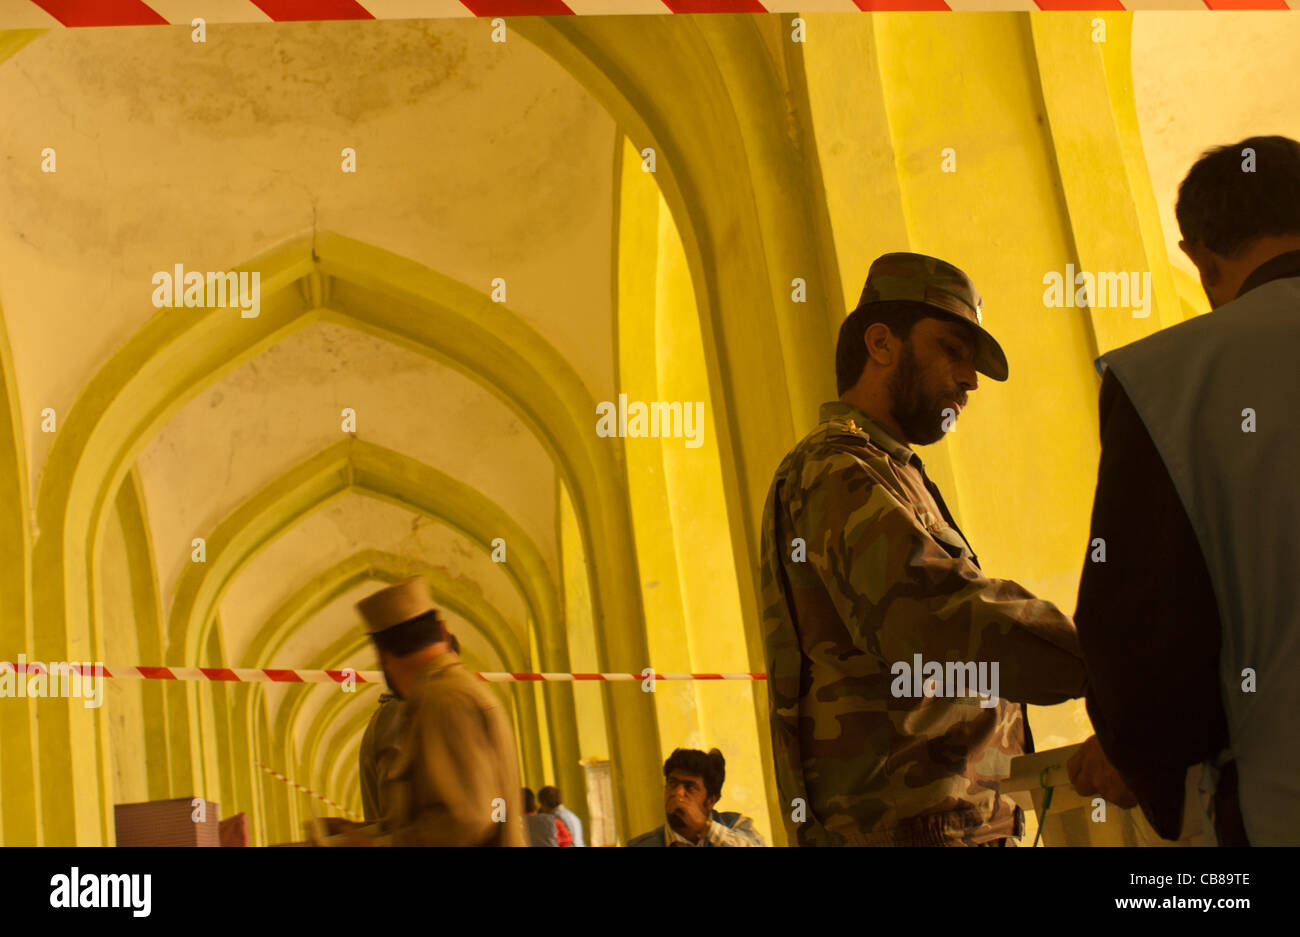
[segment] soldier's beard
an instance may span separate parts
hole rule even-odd
[[[922,375],[909,341],[903,343],[898,366],[890,377],[891,415],[895,423],[902,431],[907,443],[925,445],[936,442],[944,436],[943,411],[949,399],[962,396],[958,390],[945,395],[941,393],[927,393],[922,384]]]

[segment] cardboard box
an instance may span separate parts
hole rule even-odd
[[[117,846],[220,846],[220,826],[218,804],[193,797],[187,797],[173,800],[114,805]],[[194,817],[202,804],[204,822],[196,822]]]

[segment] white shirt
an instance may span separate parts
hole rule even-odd
[[[715,811],[705,832],[697,843],[693,843],[676,833],[668,823],[664,824],[666,846],[720,846],[753,847],[766,845],[761,836],[753,827],[752,820],[747,817],[741,817],[733,828],[718,821],[718,815]]]

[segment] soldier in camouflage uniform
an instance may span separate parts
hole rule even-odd
[[[859,304],[841,328],[836,362],[841,400],[823,405],[820,424],[780,463],[766,502],[762,530],[762,585],[775,767],[790,840],[803,845],[1007,845],[1023,835],[1023,814],[998,788],[1012,757],[1033,749],[1022,704],[1056,704],[1085,694],[1085,670],[1073,622],[1063,613],[1011,581],[987,578],[910,444],[929,444],[942,437],[978,383],[977,371],[1001,382],[1009,373],[1003,349],[981,325],[980,297],[964,272],[936,258],[898,253],[881,256],[872,266]],[[925,662],[997,665],[997,703],[970,696],[899,693],[899,663],[916,664],[916,654]]]

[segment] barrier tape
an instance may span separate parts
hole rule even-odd
[[[801,12],[958,11],[1023,10],[1022,4],[1009,2],[992,5],[986,0],[816,0],[810,9],[806,0],[627,0],[622,4],[601,0],[427,0],[420,2],[385,0],[223,0],[218,11],[199,10],[169,2],[156,9],[144,0],[15,0],[0,12],[0,28],[21,28],[164,25],[173,24],[189,26],[193,15],[211,15],[213,23],[324,21],[463,16],[488,17],[636,14],[715,14]],[[1168,0],[1035,0],[1036,9],[1047,11],[1113,11],[1168,8]],[[1213,10],[1288,9],[1286,0],[1201,0],[1204,7]]]
[[[364,818],[356,814],[329,798],[315,792],[288,778],[282,774],[258,762],[254,762],[256,766],[266,773],[303,793],[307,794],[344,813],[348,818],[358,822],[364,822]]]
[[[207,667],[128,667],[70,663],[57,665],[84,676],[99,676],[120,679],[169,680],[221,682],[270,683],[343,683],[351,677],[355,683],[384,684],[383,671],[213,668]],[[578,682],[583,681],[638,682],[653,678],[657,681],[765,680],[767,675],[762,673],[651,673],[546,673],[474,672],[482,682]],[[0,672],[7,670],[28,674],[49,673],[48,666],[35,663],[16,665],[11,662],[0,661]]]

